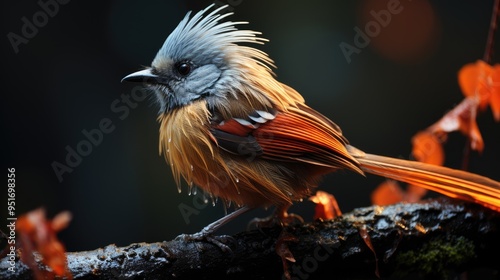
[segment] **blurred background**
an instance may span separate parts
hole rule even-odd
[[[3,73],[0,77],[2,89],[2,168],[14,167],[16,171],[16,215],[44,206],[50,216],[64,210],[72,211],[73,219],[70,226],[59,235],[69,251],[90,250],[113,243],[122,246],[132,243],[169,240],[182,233],[193,233],[225,214],[221,203],[200,205],[200,196],[188,196],[185,183],[182,194],[178,193],[168,166],[158,152],[157,107],[152,98],[127,104],[121,96],[131,96],[133,85],[119,83],[122,77],[149,64],[168,35],[189,10],[199,11],[212,1],[151,1],[67,1],[49,16],[36,1],[4,1],[1,8],[2,60]],[[381,1],[371,0],[351,1],[219,0],[218,4],[229,3],[235,14],[231,19],[249,21],[249,28],[260,31],[271,41],[262,47],[276,62],[278,79],[298,90],[306,99],[307,103],[338,123],[352,144],[368,152],[403,158],[410,158],[412,136],[436,121],[463,99],[457,81],[457,71],[465,64],[483,58],[493,1]],[[335,195],[343,212],[370,205],[370,193],[384,179],[373,176],[364,177],[341,171],[325,177],[319,188]],[[486,144],[483,154],[471,153],[469,170],[500,181],[500,127],[489,110],[479,114],[478,123]],[[66,165],[68,149],[76,150],[87,138],[82,131],[97,130],[104,119],[115,129],[104,134],[101,141],[58,179],[53,167],[54,162]],[[466,141],[460,133],[452,133],[445,146],[447,166],[460,168]],[[395,11],[385,25],[374,26],[368,42],[356,41],[356,28],[363,30],[380,10],[388,10],[388,2]],[[252,217],[267,215],[271,212],[260,209],[247,214],[224,228],[221,233],[241,232]],[[305,201],[292,207],[292,211],[301,214],[307,221],[313,218],[314,204]],[[0,193],[0,217],[6,217],[6,185]],[[29,31],[23,18],[40,25]],[[354,51],[345,56],[340,45]],[[113,104],[125,109],[119,112],[113,109]],[[190,212],[183,216],[181,209]]]

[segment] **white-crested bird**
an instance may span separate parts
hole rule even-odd
[[[171,167],[176,183],[180,185],[181,177],[190,185],[194,184],[210,195],[243,207],[205,228],[197,237],[204,237],[232,218],[251,208],[263,206],[277,206],[277,217],[283,220],[287,218],[286,209],[296,201],[308,197],[323,175],[339,169],[346,169],[361,174],[367,172],[420,186],[453,197],[477,203],[500,212],[500,183],[485,177],[463,171],[411,161],[367,154],[349,145],[340,128],[328,118],[306,105],[302,96],[292,88],[278,81],[273,73],[273,62],[267,54],[249,45],[262,44],[268,40],[261,38],[259,32],[236,28],[247,22],[222,21],[232,13],[221,13],[224,7],[214,9],[212,5],[190,17],[189,12],[168,37],[152,62],[151,67],[126,76],[123,80],[142,83],[155,93],[160,107],[159,117],[160,127],[160,153],[164,155]]]

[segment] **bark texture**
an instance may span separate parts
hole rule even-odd
[[[283,275],[282,261],[275,250],[278,237],[284,232],[296,239],[281,243],[288,246],[296,261],[287,263],[291,279],[376,279],[378,274],[383,279],[400,279],[408,276],[437,279],[453,278],[465,271],[480,271],[492,277],[500,272],[500,213],[475,205],[444,198],[412,204],[403,203],[382,207],[373,206],[354,210],[331,221],[316,221],[311,223],[243,232],[230,237],[217,237],[233,250],[228,254],[207,241],[188,242],[181,240],[153,243],[139,243],[120,248],[113,245],[91,251],[67,253],[69,267],[75,279],[281,279]],[[0,279],[32,279],[31,271],[17,259],[14,273],[8,270],[7,258],[0,263]]]

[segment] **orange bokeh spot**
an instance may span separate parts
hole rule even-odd
[[[439,40],[440,26],[438,19],[431,4],[426,0],[403,1],[391,0],[386,1],[370,0],[363,0],[360,6],[359,28],[369,33],[371,41],[369,46],[374,48],[381,55],[391,60],[402,63],[416,63],[430,56],[436,47]]]

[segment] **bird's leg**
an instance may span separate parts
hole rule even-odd
[[[283,268],[284,274],[285,279],[291,279],[291,275],[289,269],[289,262],[295,263],[295,259],[293,255],[288,246],[288,242],[297,242],[299,239],[292,234],[288,232],[285,226],[297,222],[303,223],[304,222],[303,218],[296,214],[288,213],[288,210],[291,205],[286,205],[284,206],[278,206],[272,215],[264,218],[255,218],[250,221],[247,228],[254,226],[259,229],[263,227],[270,227],[278,225],[282,227],[281,232],[279,236],[276,241],[275,247],[275,251],[282,261]]]
[[[299,215],[292,213],[288,213],[288,210],[289,206],[287,206],[287,207],[283,209],[284,208],[278,209],[278,210],[276,214],[277,215],[277,219],[281,222],[282,225],[287,225],[291,224],[295,222],[304,223],[304,222],[303,218]]]
[[[288,213],[288,208],[292,205],[287,205],[283,206],[280,206],[275,210],[273,214],[267,217],[263,218],[255,218],[250,221],[247,227],[249,230],[254,224],[256,228],[271,227],[278,224],[283,226],[291,224],[297,221],[300,223],[304,222],[303,218],[296,214]]]
[[[206,226],[200,231],[196,233],[192,234],[182,234],[176,237],[175,240],[192,241],[200,241],[205,240],[219,247],[222,251],[226,252],[230,252],[231,250],[228,246],[218,239],[218,237],[212,236],[214,232],[227,223],[231,221],[240,215],[252,209],[252,207],[244,206],[213,222]]]
[[[285,228],[283,228],[276,242],[275,249],[276,253],[282,259],[283,272],[286,280],[291,279],[288,262],[296,263],[296,261],[293,255],[288,246],[288,242],[298,242],[298,238],[291,234],[287,232]]]

